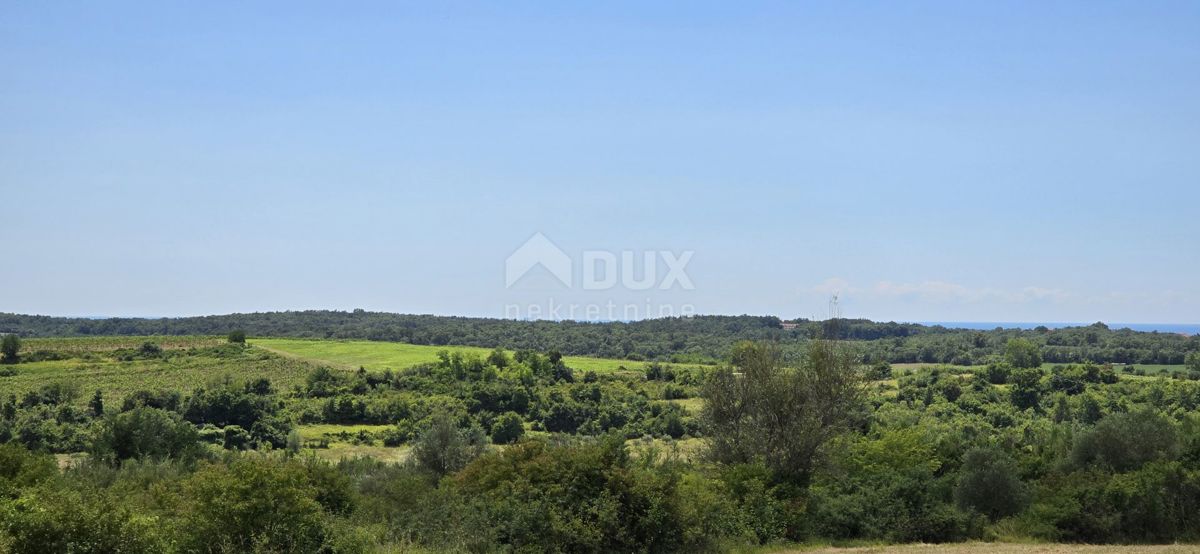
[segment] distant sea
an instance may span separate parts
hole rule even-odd
[[[999,327],[1009,329],[1031,329],[1041,326],[1053,329],[1068,327],[1077,327],[1090,325],[1092,323],[1068,322],[936,322],[922,321],[917,323],[924,325],[939,325],[949,328],[959,328],[981,330],[990,330]],[[1104,323],[1111,329],[1116,330],[1124,328],[1128,328],[1135,331],[1169,333],[1192,335],[1200,334],[1200,324],[1171,324],[1149,323]]]

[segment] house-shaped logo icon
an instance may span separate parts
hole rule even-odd
[[[563,250],[558,247],[540,232],[535,234],[509,256],[505,262],[505,275],[506,287],[511,287],[527,273],[537,266],[542,266],[567,287],[572,287],[572,260]]]

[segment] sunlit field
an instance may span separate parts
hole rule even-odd
[[[455,351],[486,357],[492,349],[462,346],[436,346],[374,341],[352,341],[258,338],[248,341],[251,345],[287,356],[291,356],[344,369],[354,369],[364,367],[370,370],[403,369],[418,364],[436,362],[441,351]],[[625,371],[642,372],[646,362],[578,356],[563,356],[566,365],[578,371],[589,371],[606,372]]]

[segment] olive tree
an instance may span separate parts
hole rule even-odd
[[[715,461],[725,463],[763,462],[781,479],[806,487],[824,445],[851,425],[862,406],[865,393],[864,380],[856,357],[838,341],[812,340],[803,361],[795,368],[785,367],[779,348],[775,344],[744,342],[736,346],[732,358],[733,367],[720,369],[711,374],[702,392],[706,402],[701,416],[705,431],[708,455]]]

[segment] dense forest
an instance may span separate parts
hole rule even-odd
[[[704,316],[604,323],[537,321],[397,314],[358,310],[274,312],[157,319],[120,318],[96,319],[0,314],[0,331],[30,337],[109,335],[223,335],[233,329],[243,329],[252,336],[352,339],[394,341],[426,345],[454,345],[544,350],[554,349],[568,355],[682,362],[712,362],[726,360],[732,346],[740,340],[777,340],[788,355],[800,355],[808,338],[821,336],[852,341],[867,362],[981,365],[998,356],[1010,339],[1023,338],[1040,346],[1043,359],[1049,363],[1184,364],[1188,353],[1200,351],[1200,336],[1185,337],[1177,334],[1111,329],[1102,323],[1065,329],[1000,329],[982,331],[856,319],[821,321],[798,319],[785,330],[783,321],[774,316]]]

